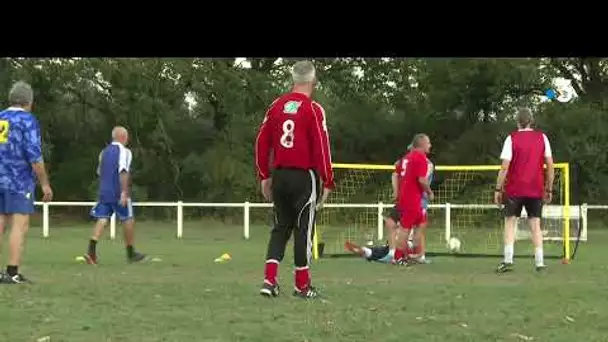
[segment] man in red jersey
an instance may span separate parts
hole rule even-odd
[[[504,260],[497,268],[497,273],[502,273],[512,270],[513,262],[515,234],[515,225],[523,207],[525,207],[535,249],[535,262],[536,270],[545,269],[543,253],[543,239],[540,224],[543,201],[549,204],[551,200],[554,176],[554,167],[550,143],[546,135],[542,132],[530,128],[533,122],[533,117],[530,109],[524,108],[519,110],[517,116],[518,130],[510,134],[505,140],[500,158],[502,159],[502,166],[497,178],[494,201],[498,205],[504,204],[505,216],[504,249]],[[544,166],[546,162],[546,176]],[[503,199],[503,192],[507,196]]]
[[[402,229],[398,231],[396,247],[394,251],[388,251],[393,255],[394,263],[404,263],[406,255],[406,240],[409,236],[412,228],[421,226],[425,221],[425,215],[421,204],[425,194],[429,200],[433,200],[434,195],[430,187],[428,175],[428,160],[426,155],[430,152],[431,145],[430,138],[425,134],[416,134],[412,143],[412,148],[408,154],[402,160],[402,164],[400,170],[402,177],[399,182],[399,189],[397,199],[397,209],[400,214],[400,225]]]
[[[307,61],[295,63],[292,70],[292,76],[294,84],[292,91],[276,99],[267,111],[256,140],[255,154],[257,174],[261,181],[261,189],[264,196],[268,201],[274,201],[275,225],[271,232],[266,258],[264,283],[259,293],[265,296],[273,297],[279,294],[277,279],[278,265],[283,259],[286,245],[293,230],[294,232],[295,290],[293,295],[303,298],[315,298],[318,292],[310,283],[309,266],[312,256],[313,231],[316,210],[325,202],[334,185],[329,139],[323,107],[310,99],[316,84],[316,72],[313,64]],[[322,198],[317,202],[319,195],[319,174],[324,186]],[[273,152],[273,166],[272,181],[269,167],[270,153]]]

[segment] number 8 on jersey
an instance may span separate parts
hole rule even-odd
[[[295,135],[294,136],[295,127],[295,123],[292,119],[288,119],[284,121],[282,126],[283,132],[282,137],[281,135],[280,141],[281,145],[286,148],[293,148]]]

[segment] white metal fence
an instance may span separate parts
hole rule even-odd
[[[187,203],[179,201],[177,202],[144,202],[132,203],[138,207],[173,207],[176,211],[176,238],[183,238],[183,209],[187,207],[208,208],[243,208],[243,237],[248,240],[251,234],[250,227],[250,208],[271,208],[273,204],[267,203]],[[451,209],[475,209],[498,210],[497,205],[463,204],[454,204],[446,203],[428,205],[432,209],[445,209],[445,240],[449,239],[451,235],[452,220]],[[50,237],[50,207],[66,206],[71,207],[93,207],[96,202],[51,202],[47,203],[35,202],[37,206],[42,206],[42,232],[44,237]],[[384,209],[394,206],[380,202],[371,204],[325,204],[326,208],[372,208],[377,209],[377,235],[379,240],[384,240],[383,215]],[[580,220],[581,226],[581,240],[586,241],[587,237],[587,210],[608,210],[608,205],[570,205],[570,216],[572,220]],[[543,217],[558,219],[563,217],[564,206],[548,205],[543,208]],[[114,214],[111,218],[110,231],[111,240],[115,238],[116,232],[116,222]]]

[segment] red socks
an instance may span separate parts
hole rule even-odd
[[[396,249],[395,252],[394,258],[395,260],[399,260],[405,257],[405,251],[401,249]]]
[[[310,280],[309,267],[307,266],[303,267],[296,267],[295,272],[295,287],[300,291],[302,291],[309,287],[310,283]]]
[[[295,286],[298,290],[302,291],[310,286],[310,279],[309,266],[303,267],[296,267],[295,272]],[[277,285],[277,278],[279,262],[273,259],[268,259],[265,264],[264,278],[264,282],[273,285]]]
[[[276,281],[278,270],[279,263],[278,261],[273,259],[270,259],[266,261],[264,274],[264,281],[269,284],[272,285],[276,285],[277,281]]]

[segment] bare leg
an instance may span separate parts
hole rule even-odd
[[[413,253],[415,254],[411,257],[424,259],[425,253],[425,236],[426,224],[424,224],[414,229],[414,238],[413,236],[414,244],[414,248]]]
[[[396,244],[397,233],[398,225],[391,217],[385,219],[385,226],[387,231],[389,248],[394,249]]]
[[[94,227],[92,237],[91,235],[91,240],[93,240],[98,241],[101,237],[105,228],[107,225],[109,221],[109,219],[102,218],[97,221]]]
[[[6,219],[6,215],[0,215],[0,248],[1,246],[3,241],[4,227],[5,227]],[[0,249],[0,255],[1,253],[1,248]]]
[[[134,244],[134,223],[135,223],[133,218],[129,218],[131,219],[128,219],[123,222],[124,230],[124,238],[125,244],[128,248],[128,246],[133,246]]]
[[[29,215],[25,214],[12,214],[12,227],[9,239],[9,257],[7,267],[7,272],[9,276],[14,276],[18,274],[18,268],[20,264],[24,245],[25,236],[29,228]]]
[[[532,241],[534,245],[535,249],[535,264],[538,268],[544,266],[543,243],[543,239],[540,222],[540,218],[534,217],[529,217],[528,220],[532,235]]]
[[[419,248],[418,252],[420,256],[424,259],[425,255],[426,239],[426,224],[425,224],[418,229],[419,233],[418,244]]]
[[[517,220],[517,216],[505,217],[504,242],[504,263],[509,264],[513,263],[514,250],[515,234],[515,227]]]

